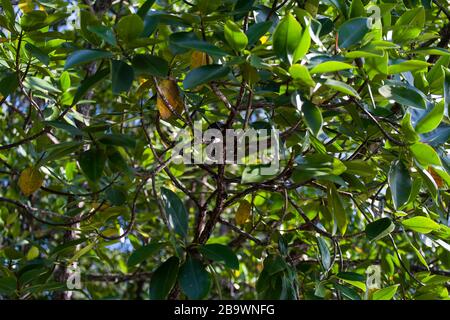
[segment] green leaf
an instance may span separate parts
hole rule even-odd
[[[123,134],[104,134],[99,137],[98,140],[100,142],[107,145],[112,145],[126,147],[131,149],[136,147],[136,137],[131,136]]]
[[[32,246],[27,253],[26,258],[28,260],[32,260],[37,258],[38,256],[39,258],[39,250],[36,246]]]
[[[416,60],[406,60],[408,61],[401,62],[401,63],[388,66],[388,74],[393,74],[405,72],[410,71],[419,71],[427,68],[430,64],[424,61]]]
[[[237,24],[230,20],[228,20],[225,25],[224,29],[224,33],[225,39],[227,42],[231,47],[231,48],[237,52],[239,52],[246,48],[246,47],[248,43],[248,39],[246,35],[240,28]]]
[[[68,141],[70,142],[65,142],[47,147],[46,152],[46,154],[40,163],[43,165],[51,161],[63,158],[63,157],[73,153],[74,152],[78,150],[79,150],[83,143],[78,141]]]
[[[294,53],[293,61],[294,63],[299,61],[300,60],[306,55],[309,50],[311,44],[310,25],[310,21],[306,21],[305,23],[306,25],[302,32],[301,36],[300,41]]]
[[[315,178],[332,175],[340,175],[346,170],[346,166],[338,159],[330,156],[326,154],[312,154],[304,157],[297,157],[295,160],[298,166],[294,167],[294,172],[293,179],[297,182],[301,182],[309,179],[314,177]]]
[[[3,10],[3,12],[6,16],[8,18],[8,22],[12,25],[13,25],[15,21],[15,17],[14,8],[11,1],[9,0],[1,0],[1,6]]]
[[[351,160],[349,161],[344,161],[343,164],[345,165],[346,169],[346,173],[354,174],[363,177],[368,176],[366,177],[371,177],[375,176],[377,172],[377,168],[374,164],[369,161],[365,160]]]
[[[181,267],[179,274],[179,280],[180,286],[182,290],[187,296],[190,299],[196,300],[205,298],[209,292],[211,285],[211,278],[209,274],[204,267],[200,261],[194,258],[190,255],[188,255],[185,262]]]
[[[73,135],[83,135],[83,132],[75,126],[71,125],[64,121],[58,121],[54,120],[56,121],[44,121],[44,124],[51,126],[55,128],[58,128],[66,131]]]
[[[350,18],[352,18],[364,16],[366,15],[366,11],[365,10],[364,5],[361,0],[352,0],[350,8]]]
[[[308,69],[303,65],[298,64],[294,64],[289,68],[289,72],[291,76],[294,80],[294,83],[297,83],[302,86],[310,87],[314,87],[316,84],[312,78]]]
[[[179,260],[177,257],[173,256],[160,265],[154,272],[151,278],[150,285],[150,300],[165,300],[174,286],[176,282],[178,276],[179,268]]]
[[[329,87],[333,89],[351,96],[358,98],[360,98],[359,95],[354,88],[343,82],[337,80],[327,79],[327,80],[324,84]]]
[[[444,75],[443,90],[444,99],[445,109],[446,109],[448,114],[450,114],[450,70],[447,68],[442,68],[443,70]]]
[[[424,133],[429,132],[433,130],[438,127],[442,120],[444,115],[444,104],[445,103],[441,102],[436,104],[433,108],[429,109],[427,113],[416,123],[415,127],[415,131],[418,133]]]
[[[346,49],[355,45],[361,41],[369,30],[368,23],[368,18],[359,17],[348,20],[341,25],[338,30],[338,47]]]
[[[402,43],[411,40],[415,40],[419,35],[422,31],[424,26],[425,20],[425,11],[423,7],[420,6],[412,10],[405,11],[401,16],[396,22],[394,27],[393,32],[392,38],[395,43]]]
[[[31,31],[40,29],[48,25],[47,19],[47,15],[44,11],[36,10],[24,14],[21,18],[20,20],[20,24],[23,30],[26,31]]]
[[[165,209],[169,223],[169,226],[179,235],[184,238],[188,237],[187,236],[188,228],[188,213],[186,210],[184,205],[178,196],[174,192],[170,190],[165,188],[161,188],[162,199],[165,207]]]
[[[239,269],[239,262],[237,258],[235,253],[227,246],[219,244],[207,244],[199,247],[199,251],[210,260],[224,262],[226,266],[232,269]]]
[[[317,237],[317,242],[319,249],[321,261],[321,263],[325,271],[328,271],[331,267],[331,255],[328,246],[326,242],[323,238],[319,237]]]
[[[109,68],[105,69],[105,68],[96,72],[96,74],[90,77],[89,77],[82,81],[76,92],[72,103],[73,105],[77,103],[88,91],[89,89],[102,80],[107,76],[110,72]]]
[[[411,230],[424,234],[426,234],[436,230],[440,230],[440,225],[434,221],[427,217],[421,216],[418,216],[404,220],[401,222],[403,226]]]
[[[134,79],[134,72],[133,68],[126,63],[122,61],[118,60],[112,60],[111,62],[112,66],[112,70],[111,74],[112,80],[112,90],[113,94],[118,94],[121,92],[127,92],[131,87],[132,83]]]
[[[114,206],[120,206],[126,203],[127,199],[127,194],[122,187],[110,187],[106,192],[106,196],[108,201]]]
[[[397,284],[395,285],[380,289],[374,292],[372,298],[374,300],[391,300],[394,296],[399,286],[399,284]]]
[[[334,72],[347,69],[351,69],[355,67],[349,64],[337,61],[327,61],[322,63],[321,63],[312,68],[310,71],[311,74],[322,73]]]
[[[160,77],[166,77],[169,72],[169,67],[167,61],[159,57],[151,55],[147,55],[139,54],[134,57],[132,61],[133,67],[135,71],[136,75],[146,75]]]
[[[157,0],[147,0],[141,5],[137,12],[137,15],[141,17],[141,19],[144,19],[147,14],[155,2]]]
[[[25,83],[25,85],[29,88],[33,90],[38,90],[43,92],[56,93],[60,93],[61,91],[57,88],[52,85],[49,81],[36,77],[27,77]]]
[[[302,32],[302,28],[300,24],[295,18],[292,14],[288,13],[279,23],[276,28],[273,35],[273,47],[275,52],[280,59],[284,62],[290,65],[296,62],[294,59],[294,54],[300,44]]]
[[[96,241],[92,241],[94,242],[88,242],[87,245],[80,249],[81,250],[76,251],[72,258],[67,261],[67,265],[70,265],[75,261],[79,260],[82,256],[86,254],[93,249],[96,244],[97,244]]]
[[[398,209],[402,207],[408,200],[410,196],[412,189],[412,180],[408,170],[404,164],[401,161],[397,160],[393,162],[390,168],[388,176],[388,181],[392,196],[395,208]]]
[[[113,31],[110,27],[108,27],[101,25],[89,25],[88,27],[87,25],[87,30],[94,33],[104,41],[109,44],[113,46],[117,46],[117,43],[115,35]]]
[[[199,67],[192,70],[187,74],[185,80],[184,78],[183,84],[184,88],[188,90],[195,88],[200,85],[211,81],[220,79],[226,77],[229,73],[231,71],[230,68],[222,65],[214,64],[210,64],[212,65],[207,65]]]
[[[144,30],[144,23],[140,16],[136,14],[133,14],[124,16],[120,19],[116,26],[116,30],[118,38],[127,44],[136,39],[141,35]]]
[[[347,229],[348,221],[347,215],[341,197],[338,193],[334,183],[330,183],[330,187],[328,189],[328,198],[330,209],[333,215],[335,221],[342,235],[344,235]]]
[[[328,0],[327,2],[333,6],[341,13],[343,17],[348,17],[348,7],[345,1],[343,0]]]
[[[64,92],[69,90],[71,85],[71,80],[70,75],[68,71],[63,71],[65,72],[62,72],[59,81],[60,79],[60,85],[63,92],[64,90]]]
[[[110,147],[107,154],[108,162],[109,167],[114,171],[126,173],[130,173],[131,171],[128,165],[123,157],[119,151],[113,147]]]
[[[2,76],[2,77],[0,81],[0,93],[5,97],[6,97],[12,93],[18,88],[19,84],[18,78],[16,73],[9,73],[5,72]]]
[[[392,232],[393,230],[394,232],[395,227],[394,223],[388,218],[382,218],[370,223],[366,226],[365,231],[367,237],[369,241],[376,241],[386,236]]]
[[[0,278],[0,294],[5,295],[12,295],[15,291],[17,287],[17,280],[15,277],[11,276],[5,276]]]
[[[248,39],[248,45],[252,45],[256,43],[259,39],[267,33],[271,27],[273,23],[272,21],[264,21],[266,22],[255,23],[251,25],[248,29],[246,33],[246,35]]]
[[[39,61],[48,66],[50,62],[50,59],[47,53],[46,53],[41,49],[35,46],[30,43],[26,43],[25,45],[25,49],[29,52],[30,52],[32,56],[36,57]]]
[[[84,49],[83,50],[79,50],[74,52],[69,55],[66,61],[64,68],[66,70],[75,66],[79,65],[98,60],[112,58],[113,56],[111,52],[104,51],[100,50],[96,50]]]
[[[441,161],[438,154],[436,152],[433,147],[421,142],[418,142],[410,146],[410,149],[414,157],[421,165],[426,166],[432,165],[441,166]]]
[[[78,161],[82,171],[87,178],[93,182],[97,182],[101,178],[105,164],[106,160],[106,156],[104,152],[97,148],[93,148],[84,152],[80,155]]]
[[[169,39],[170,43],[182,48],[187,49],[191,49],[207,53],[208,55],[221,57],[229,54],[228,53],[214,45],[209,43],[205,41],[200,40],[196,37],[194,33],[188,32],[178,32],[170,35]]]
[[[416,132],[414,128],[411,123],[411,112],[406,112],[401,122],[401,125],[402,131],[406,138],[409,143],[414,143],[420,140],[419,136]]]
[[[426,103],[424,95],[419,92],[416,88],[399,83],[390,83],[387,85],[385,85],[379,88],[379,93],[384,97],[388,99],[393,100],[401,104],[417,108],[424,109],[426,108]]]
[[[132,253],[128,259],[127,263],[128,267],[132,267],[137,265],[148,259],[150,257],[155,253],[156,253],[163,247],[164,243],[158,242],[153,242],[151,243],[143,246],[137,249]]]
[[[352,288],[338,283],[334,283],[335,288],[345,297],[351,300],[361,300],[361,298],[356,290]]]
[[[423,180],[426,187],[430,193],[430,194],[434,200],[437,200],[438,192],[438,186],[436,182],[430,172],[420,166],[416,168],[418,171]]]
[[[322,114],[319,108],[307,100],[302,106],[301,109],[303,116],[308,127],[315,136],[317,136],[320,131],[322,127],[323,121]]]
[[[446,56],[450,55],[450,51],[447,50],[443,48],[437,47],[426,47],[424,48],[418,48],[414,50],[411,50],[410,53],[414,53],[424,55],[424,56],[429,55]]]

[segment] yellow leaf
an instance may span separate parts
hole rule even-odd
[[[36,246],[32,246],[27,253],[28,254],[26,256],[27,260],[32,260],[38,257],[39,255],[39,250]]]
[[[237,225],[244,225],[250,216],[251,210],[251,204],[246,200],[242,200],[238,208],[235,216],[235,220]]]
[[[18,6],[20,10],[24,13],[28,13],[34,10],[34,5],[32,0],[20,0]]]
[[[93,202],[92,205],[92,210],[96,210],[100,212],[105,210],[109,208],[110,207],[109,205],[105,203],[101,204],[102,203]]]
[[[164,79],[159,82],[159,87],[163,95],[178,114],[182,113],[184,109],[184,105],[177,85],[175,81],[170,79]],[[160,115],[162,119],[166,120],[172,117],[173,115],[170,109],[166,105],[163,99],[158,94],[157,101],[157,107],[159,111]]]
[[[119,235],[118,230],[115,228],[109,228],[107,229],[102,231],[103,236],[110,237],[114,237]]]
[[[206,53],[198,51],[194,51],[191,56],[191,69],[197,68],[208,64],[212,62],[211,59]]]
[[[36,168],[28,167],[30,168],[25,169],[20,175],[18,183],[20,189],[24,195],[29,196],[41,187],[43,182],[44,176],[40,173],[38,169]]]

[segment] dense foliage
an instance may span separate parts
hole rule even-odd
[[[446,0],[352,0],[158,0],[83,0],[0,0],[0,297],[16,299],[120,298],[133,299],[448,299],[450,256],[450,156],[449,152],[450,56],[450,12]],[[170,158],[180,133],[192,134],[194,121],[206,128],[230,129],[267,128],[280,131],[280,170],[271,176],[257,174],[264,165],[180,164]],[[379,282],[372,283],[377,265],[381,270]]]

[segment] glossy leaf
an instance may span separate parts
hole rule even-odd
[[[266,21],[264,22],[256,23],[250,26],[246,32],[246,33],[248,40],[248,44],[251,45],[255,44],[258,40],[268,32],[272,25],[272,21]]]
[[[93,148],[80,154],[78,161],[81,168],[84,174],[87,178],[93,182],[97,182],[102,176],[106,160],[106,156],[104,152],[95,148]]]
[[[397,160],[392,163],[389,172],[388,177],[388,181],[392,196],[394,207],[397,209],[401,208],[408,200],[410,196],[412,188],[412,180],[408,170],[404,164],[401,161]]]
[[[209,274],[204,267],[201,262],[190,255],[188,255],[183,265],[181,266],[179,274],[179,280],[180,286],[184,294],[186,294],[189,299],[203,299],[208,293],[210,289],[211,285],[211,278]]]
[[[368,224],[365,229],[365,231],[367,238],[371,241],[376,241],[383,238],[384,237],[392,232],[395,228],[395,226],[391,220],[392,219],[386,218],[382,218]]]
[[[152,76],[163,77],[167,76],[169,71],[169,67],[167,61],[159,57],[151,55],[141,55],[141,54],[134,57],[132,62],[134,70],[137,75],[147,75]]]
[[[394,296],[399,286],[399,284],[384,288],[378,290],[373,293],[373,300],[391,300]]]
[[[219,244],[207,244],[200,247],[199,250],[205,257],[214,261],[224,262],[226,266],[232,269],[239,269],[239,263],[238,259],[233,251],[227,246]]]
[[[106,51],[98,50],[93,50],[83,49],[85,50],[80,50],[76,51],[69,55],[67,59],[65,64],[64,69],[68,69],[73,67],[79,65],[98,60],[110,58],[113,56],[112,53]]]
[[[338,32],[338,47],[346,49],[359,43],[364,37],[369,30],[368,25],[368,19],[359,17],[355,18],[349,20],[345,22],[339,27]]]
[[[116,26],[116,30],[118,38],[127,44],[136,39],[141,35],[144,30],[144,25],[143,21],[140,16],[136,14],[133,14],[122,17],[119,21]]]
[[[311,74],[318,74],[323,73],[334,72],[347,69],[351,69],[355,67],[349,64],[337,61],[327,61],[322,63],[321,63],[312,68],[310,71]]]
[[[429,218],[422,216],[417,216],[412,218],[411,218],[401,221],[402,225],[408,229],[415,231],[420,233],[427,234],[440,228],[439,224],[435,222]]]
[[[111,71],[112,79],[112,90],[114,94],[118,94],[125,91],[125,92],[129,90],[131,86],[134,79],[134,71],[132,67],[126,63],[122,61],[116,60],[112,60],[112,67]]]
[[[323,121],[322,114],[319,108],[313,104],[309,102],[306,102],[302,105],[301,110],[303,115],[306,123],[308,127],[311,131],[313,134],[317,136],[320,131],[322,127]]]
[[[135,266],[143,262],[149,258],[154,254],[156,253],[163,247],[164,243],[154,242],[151,243],[143,246],[139,248],[132,253],[128,259],[127,264],[130,268],[131,267]]]
[[[417,161],[421,164],[425,166],[434,165],[440,166],[441,165],[441,161],[438,155],[434,149],[430,146],[424,143],[418,142],[409,147],[413,155]]]
[[[150,300],[162,300],[167,299],[168,296],[175,284],[177,279],[179,268],[179,259],[176,257],[171,257],[159,266],[154,272],[151,278],[150,285]]]
[[[169,222],[169,226],[179,235],[184,238],[188,237],[187,236],[188,230],[188,213],[182,202],[178,196],[174,192],[170,190],[165,188],[161,188],[162,198],[167,216]]]
[[[188,73],[186,77],[183,82],[184,89],[191,89],[195,88],[200,85],[206,83],[226,77],[230,73],[230,68],[220,65],[215,64],[211,64],[194,69]]]
[[[415,131],[418,133],[424,133],[429,132],[433,130],[437,127],[438,127],[443,118],[444,114],[444,103],[437,103],[434,107],[430,108],[426,114],[419,120],[415,126]]]
[[[225,25],[224,31],[224,35],[226,40],[231,47],[237,52],[243,51],[242,50],[246,47],[248,43],[248,39],[246,35],[240,28],[237,24],[230,20],[228,20]]]
[[[294,63],[294,55],[300,43],[301,39],[302,32],[302,28],[300,24],[295,18],[292,14],[287,14],[279,23],[273,35],[273,44],[274,50],[277,55],[280,59],[286,63],[290,64]]]
[[[323,238],[319,237],[317,237],[317,241],[319,249],[321,260],[322,265],[325,270],[328,271],[331,267],[331,257],[330,252],[328,246],[326,242]]]

